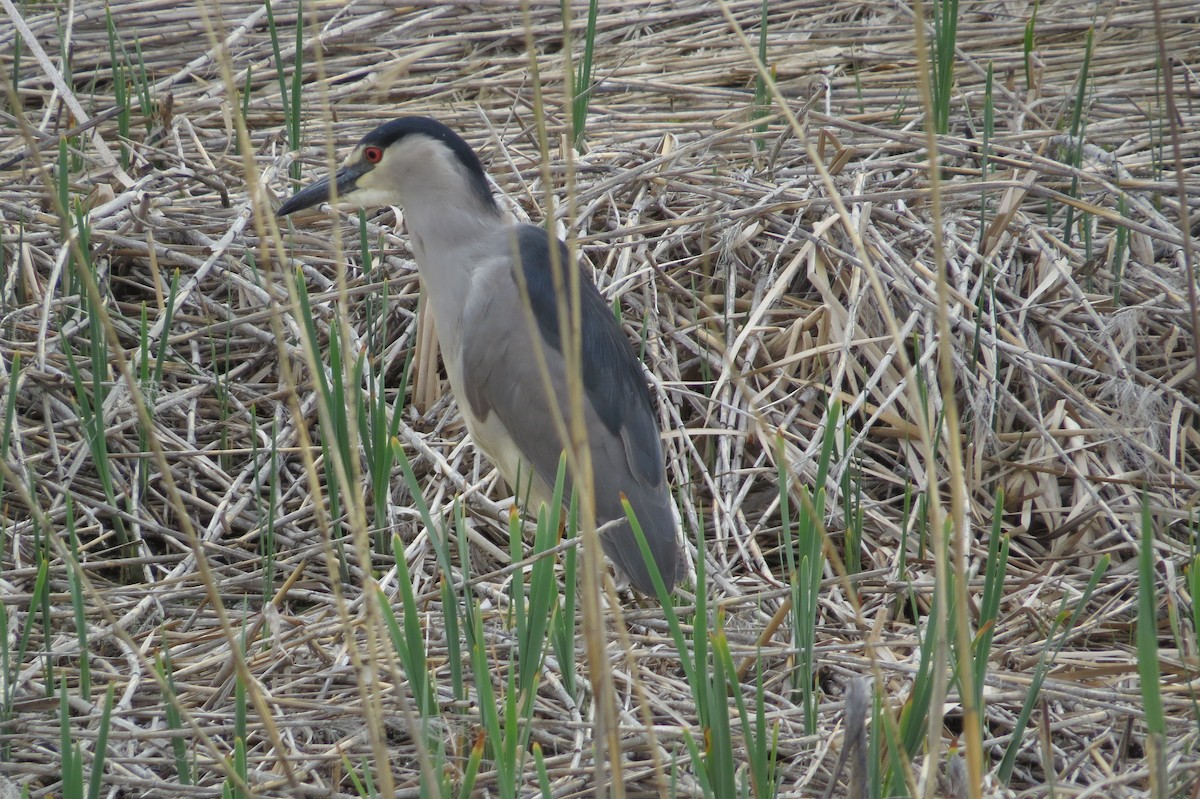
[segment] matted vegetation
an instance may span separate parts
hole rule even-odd
[[[0,127],[0,481],[0,795],[36,796],[666,796],[1197,796],[1200,446],[1193,235],[1200,212],[1200,10],[1192,0],[1149,2],[940,3],[927,22],[943,58],[919,58],[911,6],[889,3],[695,2],[598,5],[589,49],[587,2],[574,5],[569,40],[559,2],[436,4],[248,2],[4,3],[0,72],[8,97]],[[573,547],[530,559],[556,542],[556,519],[522,529],[493,470],[471,445],[439,371],[407,239],[391,210],[338,222],[313,214],[275,233],[271,203],[320,173],[375,124],[401,114],[434,115],[472,142],[518,217],[552,224],[575,244],[649,364],[695,578],[675,596],[673,613],[607,586],[602,630],[583,611]],[[583,638],[601,632],[615,688],[595,702]],[[927,127],[942,126],[933,171]],[[587,121],[574,151],[571,118]],[[934,84],[925,112],[918,77]]]

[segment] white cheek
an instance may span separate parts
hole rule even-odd
[[[367,186],[362,186],[361,181],[359,186],[354,190],[341,197],[340,201],[354,205],[361,208],[370,208],[384,206],[390,206],[398,204],[398,198],[395,192]]]

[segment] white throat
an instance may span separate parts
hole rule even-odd
[[[466,300],[480,289],[475,277],[498,257],[510,257],[510,239],[513,222],[477,184],[477,180],[446,145],[425,136],[413,136],[390,148],[381,164],[360,179],[356,203],[401,205],[428,304],[432,309],[443,355],[457,392],[462,314],[472,304]]]

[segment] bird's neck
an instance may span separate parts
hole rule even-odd
[[[457,196],[449,198],[433,196],[424,192],[420,197],[408,199],[403,205],[406,226],[411,236],[423,243],[418,247],[428,254],[452,252],[474,240],[488,237],[500,226],[512,224],[496,205],[486,209],[471,196]]]
[[[418,197],[407,198],[403,205],[406,228],[411,238],[419,270],[428,292],[437,295],[443,294],[461,304],[463,295],[475,272],[493,253],[492,248],[499,232],[511,226],[512,221],[490,198],[486,205],[463,182],[456,186],[426,184]]]
[[[486,204],[461,180],[458,186],[426,182],[419,197],[408,198],[404,205],[405,225],[409,234],[422,283],[427,307],[432,309],[442,352],[454,380],[461,343],[458,339],[469,300],[479,289],[478,273],[494,263],[497,256],[508,254],[497,250],[508,238],[505,232],[511,227],[513,221],[492,202]]]

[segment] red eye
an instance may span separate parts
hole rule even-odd
[[[366,161],[372,164],[377,164],[382,160],[383,154],[382,149],[376,146],[367,146],[363,152],[363,156]]]

